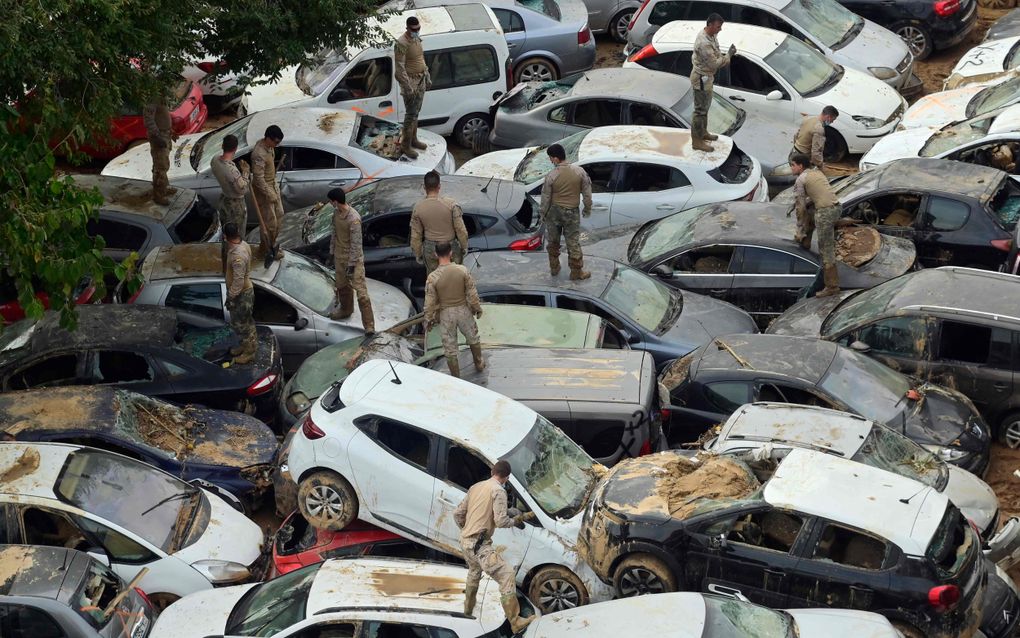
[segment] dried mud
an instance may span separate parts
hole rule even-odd
[[[444,598],[459,597],[463,594],[465,584],[463,580],[457,578],[411,573],[395,572],[379,568],[370,575],[372,585],[378,592],[387,597],[416,596],[435,598]]]
[[[39,468],[40,460],[40,456],[38,450],[31,448],[26,448],[22,454],[7,467],[0,470],[0,483],[7,483],[12,482],[32,473]]]
[[[0,424],[0,430],[14,437],[27,429],[64,429],[73,424],[88,424],[98,401],[97,393],[88,388],[67,388],[50,390],[36,400],[29,396],[22,396],[19,400],[10,402],[5,411],[10,418]]]
[[[1020,516],[1020,479],[1012,473],[1020,468],[1020,449],[1012,449],[997,443],[993,443],[991,451],[991,461],[989,469],[984,479],[997,495],[1000,509],[1000,521],[1004,522],[1013,516]],[[1015,582],[1020,582],[1020,566],[1016,566],[1008,572]]]
[[[836,258],[847,265],[853,267],[858,267],[869,262],[877,255],[881,245],[881,238],[877,230],[871,227],[848,227],[839,230],[837,235],[836,252]]]
[[[30,559],[34,551],[31,547],[25,546],[10,546],[0,551],[0,591],[4,590],[9,582],[20,572],[27,568],[31,567],[32,563]]]

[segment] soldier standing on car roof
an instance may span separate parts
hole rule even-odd
[[[453,250],[452,261],[457,264],[461,264],[468,245],[468,236],[461,207],[452,199],[440,196],[440,175],[434,170],[428,172],[424,177],[425,198],[418,201],[413,208],[410,224],[410,244],[417,261],[426,265],[426,275],[431,274],[438,266],[435,248],[438,243],[451,243]]]
[[[461,530],[460,541],[468,571],[466,581],[464,610],[466,615],[472,616],[482,571],[494,579],[500,588],[501,603],[514,635],[520,632],[534,619],[521,617],[516,591],[514,571],[492,546],[492,536],[496,528],[508,528],[513,526],[523,530],[525,521],[533,519],[535,515],[531,512],[523,513],[508,508],[505,485],[511,473],[511,465],[505,460],[498,460],[491,469],[491,478],[474,484],[454,512],[454,521]]]
[[[450,374],[456,377],[460,376],[458,356],[458,331],[464,335],[472,353],[475,369],[481,371],[484,367],[477,326],[475,318],[482,316],[482,309],[473,278],[465,266],[451,263],[452,246],[444,241],[435,247],[439,266],[426,278],[425,303],[426,334],[430,327],[438,322],[441,328],[442,342]]]
[[[795,154],[790,161],[791,170],[797,177],[794,187],[796,196],[797,228],[795,238],[804,248],[810,248],[812,232],[817,228],[818,234],[818,246],[823,266],[824,288],[814,296],[821,297],[830,296],[839,292],[839,282],[835,251],[835,225],[841,213],[841,207],[828,182],[821,170],[810,167],[810,159],[805,154]]]
[[[233,135],[225,135],[222,144],[223,155],[214,157],[211,162],[211,170],[221,189],[221,197],[219,203],[218,212],[221,231],[231,222],[241,231],[247,227],[247,211],[245,201],[245,195],[249,187],[250,168],[246,161],[241,160],[240,171],[233,160],[238,144],[238,138]],[[226,271],[226,259],[228,244],[225,237],[222,242],[221,258],[224,274]]]
[[[284,256],[277,244],[278,231],[284,215],[280,190],[276,178],[275,148],[282,142],[284,134],[278,125],[270,125],[266,130],[263,138],[256,143],[251,154],[252,166],[252,186],[257,208],[264,222],[266,236],[261,237],[257,256],[260,260],[265,256],[267,269],[270,255],[279,261]]]
[[[418,154],[413,148],[423,150],[428,147],[417,138],[418,117],[426,91],[431,87],[431,78],[426,64],[420,36],[420,23],[417,17],[411,16],[406,19],[406,31],[394,42],[395,77],[399,85],[404,102],[405,113],[401,138],[401,149],[404,155],[412,159],[418,158]]]
[[[566,161],[565,149],[559,144],[551,144],[546,151],[554,168],[546,177],[541,191],[541,212],[546,224],[548,257],[551,275],[559,275],[560,235],[565,236],[571,280],[583,280],[590,278],[590,272],[583,271],[583,255],[580,244],[579,200],[583,197],[583,214],[586,218],[591,216],[592,199],[590,177],[583,169]]]
[[[346,203],[346,193],[340,188],[329,190],[328,197],[334,208],[330,246],[330,251],[334,256],[337,307],[330,315],[331,319],[340,320],[350,317],[353,312],[353,299],[356,292],[364,330],[369,335],[374,333],[374,314],[367,288],[362,240],[362,228],[360,214]]]
[[[705,28],[698,33],[694,45],[692,57],[692,70],[690,78],[694,93],[694,107],[691,128],[692,149],[703,151],[711,151],[713,147],[707,142],[716,140],[718,136],[708,132],[708,113],[712,100],[715,73],[721,68],[729,64],[736,52],[736,46],[731,44],[727,53],[722,55],[716,35],[721,31],[724,20],[718,13],[713,13],[708,16]]]
[[[821,114],[817,116],[806,115],[794,137],[793,145],[788,158],[792,159],[794,155],[800,154],[809,156],[811,163],[814,168],[822,169],[824,164],[824,150],[826,134],[825,128],[831,125],[837,118],[839,114],[836,108],[830,105],[824,107]]]
[[[242,239],[238,226],[231,221],[223,229],[228,245],[227,261],[225,275],[227,290],[226,308],[230,315],[230,323],[241,342],[229,352],[234,356],[232,364],[247,364],[253,361],[256,350],[256,331],[253,316],[254,290],[250,277],[252,261],[252,251],[249,245]]]
[[[152,175],[153,201],[158,204],[163,205],[169,204],[170,187],[167,174],[170,166],[170,152],[172,143],[177,139],[172,130],[172,120],[170,112],[162,101],[148,103],[143,109],[143,121],[146,131],[149,144],[152,164]]]

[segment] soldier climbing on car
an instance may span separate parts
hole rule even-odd
[[[439,267],[427,277],[424,310],[427,332],[432,325],[440,324],[443,347],[450,375],[460,377],[458,354],[458,331],[464,335],[471,351],[476,371],[484,368],[476,319],[483,313],[474,280],[465,266],[451,263],[452,246],[444,241],[436,246]]]
[[[802,154],[794,154],[790,161],[791,170],[797,177],[794,187],[796,196],[797,230],[794,239],[806,249],[810,249],[812,233],[817,229],[818,233],[818,247],[823,266],[824,288],[815,295],[819,297],[831,296],[839,292],[839,279],[835,251],[835,226],[841,212],[839,202],[832,190],[827,179],[820,169],[811,167],[809,157]]]
[[[692,70],[690,78],[694,97],[694,106],[691,129],[691,141],[693,150],[710,151],[714,148],[707,142],[716,140],[718,136],[708,132],[708,113],[712,100],[715,73],[721,68],[729,64],[736,53],[736,46],[731,44],[727,53],[722,55],[716,35],[721,31],[724,20],[720,14],[713,13],[708,16],[704,29],[699,32],[695,40],[692,58]]]

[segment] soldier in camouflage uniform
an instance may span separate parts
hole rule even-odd
[[[147,133],[152,163],[152,173],[153,201],[161,205],[169,204],[170,187],[167,174],[170,166],[170,152],[172,144],[176,139],[172,131],[172,121],[170,113],[166,106],[161,102],[154,102],[146,105],[143,110],[143,122]]]
[[[434,170],[424,175],[424,189],[427,196],[416,203],[413,209],[410,224],[410,244],[418,263],[425,263],[427,271],[426,275],[430,274],[439,266],[434,247],[440,243],[450,243],[453,248],[453,263],[461,264],[468,245],[468,234],[463,219],[462,209],[454,200],[440,196],[440,175]]]
[[[226,308],[230,315],[230,324],[241,341],[240,345],[232,349],[233,364],[247,364],[253,361],[256,350],[256,331],[253,315],[254,292],[250,276],[252,257],[251,247],[241,238],[238,226],[229,222],[223,230],[228,243],[227,265],[225,275],[227,290]]]
[[[406,31],[394,42],[395,77],[400,87],[405,109],[401,139],[401,150],[408,158],[415,159],[418,155],[414,148],[423,150],[428,147],[417,138],[418,117],[427,89],[431,87],[431,79],[425,61],[423,47],[420,37],[420,24],[417,17],[411,16],[406,19]]]
[[[329,190],[328,197],[334,207],[330,251],[334,255],[335,277],[337,305],[330,317],[336,320],[346,319],[353,314],[353,299],[356,292],[364,330],[368,334],[374,333],[374,314],[367,288],[362,240],[361,218],[357,211],[347,204],[345,192],[339,188]]]
[[[809,156],[811,163],[814,168],[822,169],[824,165],[824,150],[826,135],[825,128],[831,125],[839,115],[838,110],[832,106],[825,106],[820,116],[805,116],[793,140],[793,145],[788,158],[792,160],[795,155],[800,154]]]
[[[283,253],[277,245],[277,237],[284,213],[281,194],[276,178],[275,148],[281,143],[284,136],[281,129],[275,125],[270,125],[265,132],[264,138],[256,143],[251,154],[252,166],[252,184],[254,197],[266,227],[265,236],[261,237],[257,255],[259,259],[266,257],[267,268],[270,254],[278,260],[283,258]]]
[[[211,162],[211,171],[222,189],[218,209],[219,219],[221,230],[232,222],[240,231],[247,227],[247,211],[245,201],[245,195],[249,186],[250,168],[242,159],[240,171],[233,161],[239,140],[233,135],[225,135],[222,145],[223,154],[213,158]],[[226,259],[228,244],[224,236],[222,243],[221,257],[224,273],[226,272]]]
[[[824,288],[814,295],[820,297],[830,296],[839,292],[839,282],[835,251],[835,225],[841,213],[841,207],[828,182],[821,170],[810,167],[810,159],[804,154],[795,154],[790,162],[791,170],[797,177],[794,187],[796,196],[797,226],[796,241],[806,248],[810,248],[812,232],[817,229],[818,233],[818,247],[823,267]]]
[[[485,367],[475,318],[483,315],[474,280],[465,266],[451,263],[452,247],[448,242],[437,244],[436,249],[439,265],[426,279],[425,308],[426,331],[438,322],[441,328],[442,342],[450,374],[459,378],[460,372],[458,357],[458,330],[464,335],[472,353],[475,368],[480,371]]]
[[[722,54],[716,36],[721,31],[724,19],[718,13],[711,13],[707,19],[706,26],[696,37],[692,57],[692,70],[690,79],[694,94],[694,107],[691,128],[692,149],[702,151],[712,151],[712,146],[707,142],[717,139],[717,136],[708,132],[708,113],[712,100],[715,73],[721,68],[729,64],[736,51],[735,45],[731,45],[726,55]]]
[[[586,171],[567,162],[564,148],[559,144],[551,144],[546,151],[554,166],[553,170],[546,176],[541,193],[541,212],[546,224],[547,248],[551,275],[556,276],[560,270],[560,236],[565,236],[571,280],[581,280],[590,278],[590,272],[583,270],[583,255],[580,244],[579,199],[583,199],[583,217],[590,217],[592,204],[591,181]]]

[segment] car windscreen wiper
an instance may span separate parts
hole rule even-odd
[[[140,515],[144,516],[163,505],[172,501],[185,499],[191,497],[193,493],[189,492],[182,492],[168,496],[162,499],[158,502],[141,513]]]

